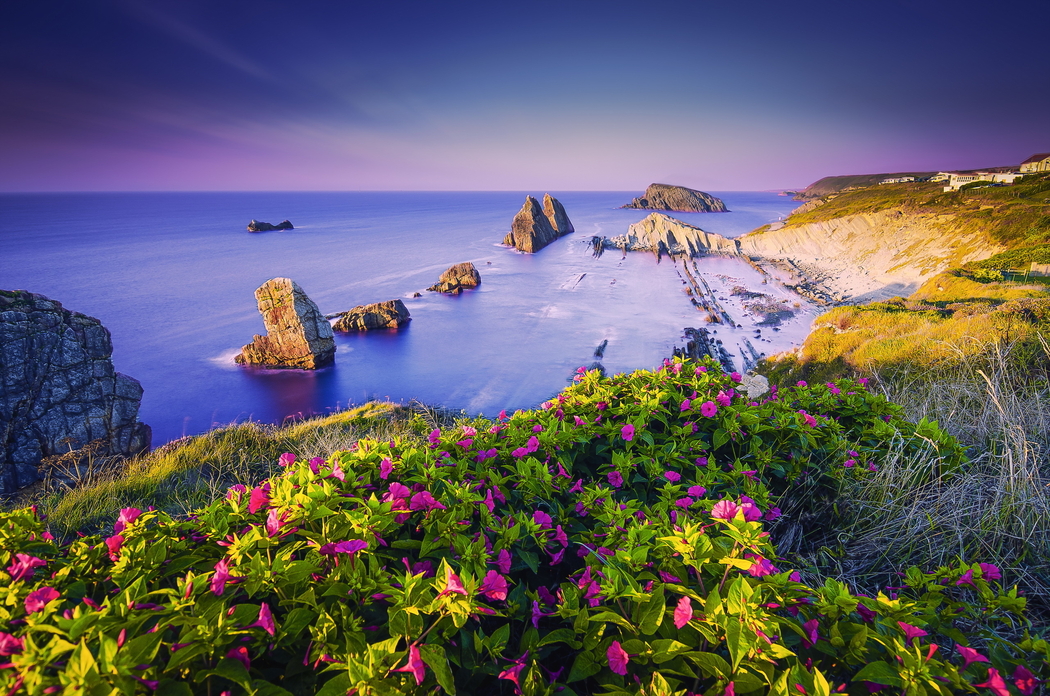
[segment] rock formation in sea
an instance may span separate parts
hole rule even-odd
[[[505,237],[503,243],[526,253],[534,253],[561,236],[575,231],[562,204],[548,193],[544,197],[542,208],[534,197],[528,195],[523,206],[515,216],[512,222],[512,229]]]
[[[383,328],[398,328],[410,320],[410,313],[400,298],[389,301],[359,306],[337,315],[337,320],[332,327],[335,331],[364,331]]]
[[[459,294],[463,289],[476,288],[482,280],[480,274],[471,262],[464,262],[454,265],[442,273],[437,284],[426,289],[430,291],[441,292],[451,294]]]
[[[316,305],[296,283],[288,278],[274,278],[267,281],[254,292],[267,332],[265,336],[256,335],[251,343],[244,346],[235,359],[236,363],[272,367],[311,369],[323,367],[333,362],[336,348],[331,326],[318,309]]]
[[[94,455],[132,455],[149,449],[152,429],[137,420],[143,389],[137,380],[113,370],[111,335],[98,319],[65,309],[59,302],[38,294],[20,291],[0,291],[0,466],[0,494],[8,494],[40,480],[39,464],[46,459],[91,445]]]
[[[247,228],[248,232],[258,232],[282,230],[295,229],[289,220],[284,220],[276,225],[266,222],[257,221],[253,219],[249,224]]]
[[[655,183],[648,186],[644,195],[621,207],[626,208],[675,211],[680,212],[729,212],[723,201],[704,192],[679,186]]]
[[[736,241],[713,233],[709,233],[697,227],[660,213],[652,213],[641,221],[630,226],[626,235],[621,235],[608,241],[612,246],[630,251],[649,251],[659,254],[668,254],[698,256],[710,253],[738,254]]]

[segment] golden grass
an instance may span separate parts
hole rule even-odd
[[[929,279],[910,296],[909,300],[941,304],[960,302],[969,302],[983,300],[995,302],[1001,302],[1032,297],[1045,297],[1050,296],[1045,285],[1037,283],[995,282],[983,283],[947,271]]]

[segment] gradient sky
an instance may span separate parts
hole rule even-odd
[[[0,191],[113,190],[639,190],[654,180],[712,190],[752,190],[802,186],[825,175],[1010,165],[1050,148],[1050,1],[897,0],[620,2],[613,0],[478,2],[207,0],[4,0],[0,5]]]

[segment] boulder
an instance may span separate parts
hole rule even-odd
[[[454,265],[441,274],[438,283],[428,288],[427,290],[452,294],[458,294],[465,288],[475,288],[481,283],[481,276],[471,261]]]
[[[111,335],[98,319],[65,309],[61,304],[42,295],[20,291],[0,291],[0,494],[10,494],[41,479],[38,467],[44,458],[57,456],[92,445],[93,454],[128,456],[150,449],[152,429],[137,420],[143,389],[137,380],[113,370]]]
[[[337,320],[332,328],[337,331],[364,331],[385,328],[397,328],[408,322],[411,318],[408,310],[401,299],[397,299],[389,301],[359,306],[338,315]]]
[[[274,278],[266,282],[254,292],[267,332],[265,336],[256,335],[251,343],[244,346],[235,359],[236,363],[272,367],[307,369],[316,369],[333,363],[336,347],[331,326],[321,313],[315,304],[295,282],[288,278]]]
[[[506,235],[503,243],[526,253],[534,253],[561,236],[575,231],[561,202],[545,193],[543,207],[533,196],[527,196],[525,203],[513,219],[511,232]]]
[[[655,183],[648,186],[643,197],[633,199],[631,203],[621,206],[627,208],[684,212],[729,212],[723,201],[704,192],[679,186]]]
[[[249,224],[247,228],[248,232],[257,232],[283,230],[290,229],[295,229],[289,220],[285,220],[276,225],[266,222],[257,221],[253,219]]]

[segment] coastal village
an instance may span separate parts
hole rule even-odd
[[[919,175],[908,175],[885,178],[878,183],[883,184],[890,184],[927,181],[934,182],[945,182],[943,192],[957,191],[965,186],[969,188],[990,185],[1010,185],[1023,175],[1050,171],[1050,153],[1038,153],[1026,159],[1016,168],[993,168],[982,170],[942,171],[927,176]]]

